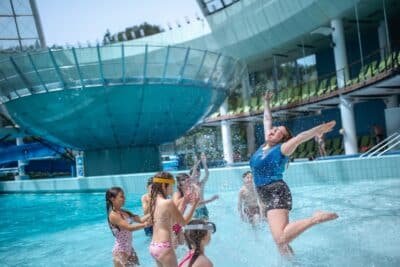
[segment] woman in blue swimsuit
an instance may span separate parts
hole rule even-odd
[[[289,130],[286,126],[272,127],[272,115],[270,109],[270,100],[272,97],[272,93],[267,93],[264,97],[264,122],[265,144],[260,147],[252,156],[250,160],[250,166],[253,174],[254,182],[261,205],[263,209],[263,214],[267,219],[271,232],[281,254],[290,256],[294,253],[289,245],[291,241],[307,229],[316,224],[330,220],[336,219],[338,217],[336,213],[317,211],[311,217],[289,223],[289,212],[292,208],[292,199],[290,191],[287,185],[283,180],[283,174],[289,157],[301,143],[308,141],[318,135],[323,134],[332,130],[336,123],[335,121],[324,123],[306,131],[302,132],[293,138]]]

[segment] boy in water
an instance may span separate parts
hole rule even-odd
[[[248,222],[254,226],[258,221],[260,217],[260,209],[257,200],[257,196],[253,182],[252,172],[248,171],[243,174],[243,180],[244,184],[239,192],[238,205],[238,211],[242,220]]]
[[[143,194],[141,198],[142,206],[144,215],[146,215],[150,213],[150,198],[151,186],[153,181],[153,177],[152,177],[148,179],[147,184],[147,193]],[[152,236],[153,232],[153,227],[151,226],[147,226],[149,227],[144,228],[145,235],[148,236]]]
[[[218,194],[213,196],[210,199],[204,200],[204,191],[205,185],[209,178],[209,174],[206,155],[203,152],[201,155],[201,160],[196,159],[193,167],[190,171],[190,182],[189,191],[194,191],[199,192],[200,201],[194,214],[193,218],[198,219],[208,220],[209,216],[207,207],[205,205],[219,198]],[[204,169],[204,176],[202,180],[199,179],[201,174],[199,165],[201,161]]]

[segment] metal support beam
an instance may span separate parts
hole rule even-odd
[[[234,63],[232,65],[229,73],[227,73],[229,74],[225,76],[227,77],[226,80],[228,81],[230,80],[232,75],[234,74],[234,70],[236,69],[235,66],[237,65],[238,61],[237,59],[234,59]],[[224,76],[225,75],[221,75],[221,77],[217,80],[216,84],[219,84]]]
[[[122,81],[124,85],[126,83],[125,62],[125,57],[124,44],[122,44],[121,47],[121,59],[122,75]]]
[[[56,62],[53,54],[50,48],[48,50],[50,57],[50,58],[52,62],[58,77],[60,79],[61,83],[65,90],[66,87],[66,84],[63,78],[60,70],[59,67]]]
[[[86,88],[85,87],[83,80],[82,72],[81,71],[78,60],[76,53],[76,51],[74,47],[73,46],[72,51],[76,67],[79,77],[82,89]]]
[[[13,1],[11,0],[9,0],[13,15],[13,17],[17,33],[18,37],[18,40],[21,52],[23,49],[21,39],[21,37],[18,24],[17,22],[15,10],[13,3]]]
[[[204,53],[199,67],[198,72],[197,70],[195,77],[194,75],[194,79],[197,79],[198,75],[199,75],[202,68],[204,64],[205,59],[207,52],[208,51],[204,51]]]
[[[273,57],[273,79],[274,89],[276,93],[278,90],[278,72],[276,58],[274,54]]]
[[[364,66],[364,62],[362,48],[362,44],[360,32],[359,20],[358,13],[357,2],[354,0],[353,0],[355,11],[356,19],[357,31],[359,46],[360,59],[361,63],[361,66],[362,70]]]
[[[46,47],[45,38],[43,32],[39,14],[35,0],[29,0],[30,2],[32,12],[35,23],[39,38],[41,48],[45,48]]]
[[[183,76],[185,68],[187,64],[188,57],[190,52],[190,47],[188,47],[185,54],[184,62],[180,70],[179,75],[179,80],[181,80]]]
[[[148,46],[146,43],[145,48],[144,60],[143,73],[143,83],[145,83],[147,74],[147,64],[148,50]]]
[[[99,70],[101,78],[102,82],[103,80],[103,85],[106,85],[106,82],[104,77],[104,73],[103,69],[101,56],[100,47],[101,46],[97,45],[97,53],[99,66]]]
[[[12,88],[11,84],[4,73],[0,70],[0,74],[2,75],[4,80],[6,81],[9,86],[9,88]],[[15,93],[19,98],[20,96],[16,90],[14,90]],[[9,100],[12,98],[8,97]]]
[[[389,33],[387,17],[386,11],[386,7],[385,0],[382,0],[383,6],[384,17],[386,33],[387,44],[388,54],[389,56],[391,53],[391,47]]]
[[[214,65],[210,75],[208,79],[207,85],[208,87],[211,83],[212,77],[213,76],[218,64],[221,57],[221,53],[219,53]]]
[[[46,92],[49,92],[47,87],[38,71],[38,70],[32,58],[31,54],[27,53],[28,58],[37,76],[39,81],[40,81],[42,86],[44,87]]]
[[[9,59],[15,70],[18,75],[24,84],[31,94],[35,93],[32,91],[34,91],[31,84],[25,76],[12,57],[9,58]]]
[[[162,82],[164,82],[166,75],[168,63],[169,57],[170,46],[168,44],[167,49],[166,56],[164,65],[163,70]]]

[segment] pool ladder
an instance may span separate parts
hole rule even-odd
[[[361,153],[360,157],[365,157],[370,158],[368,157],[376,156],[378,157],[400,144],[400,134],[398,130],[391,135],[362,154]]]

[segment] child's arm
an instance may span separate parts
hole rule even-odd
[[[142,229],[149,226],[150,225],[147,221],[143,223],[134,224],[130,224],[121,217],[120,215],[113,212],[111,214],[110,212],[109,218],[111,223],[118,226],[123,229],[130,231],[134,231]],[[134,216],[137,217],[139,216]]]
[[[151,213],[147,214],[141,217],[137,215],[134,216],[133,219],[135,222],[140,223],[144,223],[150,218],[150,214]]]
[[[173,217],[178,224],[182,225],[186,225],[191,219],[195,210],[196,209],[199,202],[199,198],[198,194],[196,194],[191,203],[191,207],[187,215],[182,215],[181,213],[172,201],[170,202],[174,205],[170,205],[170,209]]]
[[[177,201],[176,205],[178,209],[181,213],[184,213],[186,207],[188,202],[185,197],[183,197]]]
[[[200,201],[198,205],[204,205],[209,203],[219,198],[219,196],[217,195],[215,195],[210,198],[206,200]]]
[[[192,169],[193,170],[191,176],[190,174],[190,179],[193,179],[194,177],[197,173],[197,169],[200,163],[200,161],[197,157],[196,155],[195,157],[195,161],[193,166]]]
[[[147,214],[149,209],[149,204],[147,194],[146,194],[144,195],[143,195],[141,199],[143,211],[146,215]]]

